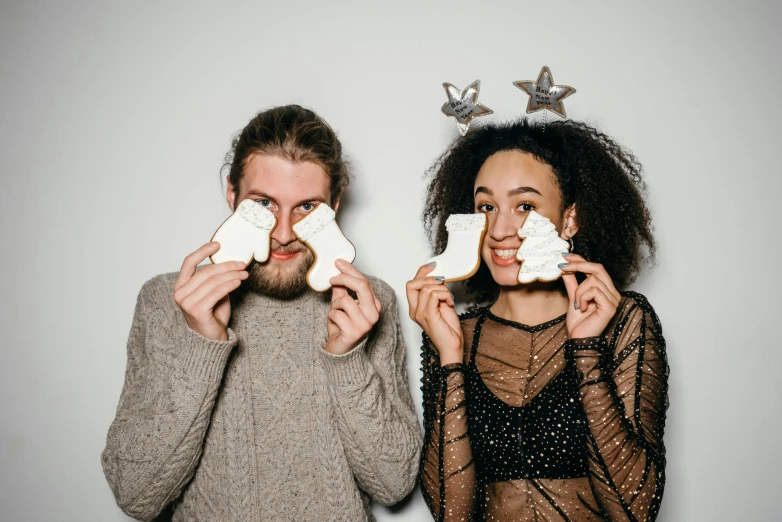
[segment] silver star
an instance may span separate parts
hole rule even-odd
[[[561,101],[577,91],[573,88],[568,86],[555,84],[550,69],[544,65],[539,75],[537,81],[520,81],[514,82],[514,85],[526,92],[530,97],[527,107],[526,112],[529,113],[547,109],[552,111],[564,118],[566,117],[565,108]]]
[[[491,109],[477,102],[477,98],[480,90],[480,80],[476,80],[465,88],[464,90],[460,90],[451,84],[447,83],[442,83],[448,97],[448,101],[442,106],[441,111],[447,116],[455,118],[461,135],[465,135],[473,118],[474,118],[494,113]]]

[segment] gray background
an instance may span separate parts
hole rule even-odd
[[[228,213],[217,172],[232,137],[259,108],[295,101],[319,111],[338,131],[357,173],[339,220],[358,250],[358,268],[386,279],[396,290],[405,314],[404,283],[429,254],[420,221],[424,171],[456,134],[455,122],[440,114],[444,81],[463,87],[478,77],[483,81],[480,100],[496,112],[485,120],[503,120],[522,113],[528,98],[511,82],[536,78],[541,66],[549,65],[556,81],[579,90],[565,102],[570,117],[594,123],[634,151],[645,166],[660,247],[659,265],[634,287],[648,295],[663,320],[672,370],[667,434],[668,480],[660,521],[776,520],[780,518],[780,368],[777,209],[780,187],[780,68],[775,54],[782,46],[779,2],[624,3],[536,2],[341,3],[313,1],[200,6],[174,2],[74,3],[7,3],[0,5],[0,213],[2,220],[0,275],[0,520],[124,521],[103,478],[99,458],[122,385],[126,342],[136,295],[143,282],[158,273],[177,270],[184,256],[206,241]],[[420,408],[418,328],[403,316],[412,391]],[[375,509],[379,520],[429,520],[419,494],[398,510]]]

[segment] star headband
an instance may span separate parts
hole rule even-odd
[[[540,111],[544,111],[544,130],[546,121],[547,110],[553,112],[565,119],[566,115],[563,100],[577,91],[573,87],[555,84],[550,69],[544,65],[536,81],[521,81],[513,82],[515,86],[525,92],[529,97],[526,113],[530,114]],[[462,136],[466,134],[473,119],[494,113],[491,109],[481,104],[477,100],[480,89],[480,80],[476,80],[463,90],[458,89],[450,83],[443,83],[448,99],[441,109],[444,115],[456,118],[458,128]]]

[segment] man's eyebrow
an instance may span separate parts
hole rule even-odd
[[[319,196],[313,196],[313,197],[306,199],[300,201],[295,204],[294,207],[297,207],[306,203],[318,202],[319,203],[325,203],[326,201],[323,197]]]
[[[479,193],[484,193],[490,196],[493,196],[493,191],[486,187],[480,186],[478,187],[477,187],[475,191],[475,196]]]
[[[530,187],[526,186],[522,186],[508,191],[508,196],[523,194],[532,192],[542,196],[542,195],[537,189]]]
[[[278,203],[277,202],[274,197],[271,196],[260,191],[251,189],[247,192],[247,196],[256,196],[260,198],[266,199],[274,203]]]

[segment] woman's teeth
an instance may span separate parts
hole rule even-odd
[[[507,259],[512,257],[516,255],[517,251],[517,249],[494,249],[495,254],[499,257],[503,259]]]

